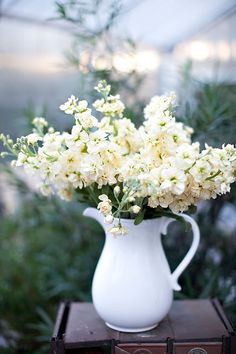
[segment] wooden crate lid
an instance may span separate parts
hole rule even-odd
[[[199,340],[214,341],[212,340],[221,341],[223,336],[229,336],[229,332],[233,330],[223,313],[219,305],[209,300],[185,300],[183,301],[174,301],[173,305],[169,313],[156,329],[146,332],[133,334],[118,332],[106,327],[104,323],[97,314],[92,304],[88,303],[83,303],[73,302],[69,304],[69,309],[68,316],[64,330],[63,340],[65,348],[74,348],[91,347],[101,345],[107,345],[113,341],[117,343],[156,343],[165,342],[169,337],[177,341],[190,341]]]

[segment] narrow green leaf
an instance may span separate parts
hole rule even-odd
[[[134,223],[136,225],[138,225],[143,221],[145,213],[145,209],[142,209],[136,217]]]
[[[193,205],[191,205],[188,209],[188,213],[192,214],[196,213],[197,210],[197,206]]]

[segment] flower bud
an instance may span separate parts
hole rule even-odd
[[[141,208],[139,207],[141,206],[135,205],[131,207],[132,212],[136,214],[138,214]]]
[[[117,185],[114,189],[114,193],[118,195],[120,192],[120,187]]]
[[[132,203],[133,202],[135,201],[135,198],[132,196],[128,198],[128,201]]]
[[[104,219],[104,222],[107,224],[111,224],[112,223],[114,219],[112,215],[111,214],[107,215]]]
[[[0,155],[3,159],[4,158],[9,154],[6,152],[2,152]]]

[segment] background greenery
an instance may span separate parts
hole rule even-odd
[[[82,215],[83,206],[76,201],[65,203],[57,199],[46,199],[31,190],[29,186],[18,177],[7,164],[1,164],[1,170],[6,174],[8,182],[15,186],[17,192],[16,207],[13,215],[7,215],[2,205],[0,217],[1,234],[0,239],[0,267],[1,271],[0,292],[0,332],[8,348],[1,349],[1,353],[47,353],[57,310],[60,301],[67,299],[76,299],[82,301],[90,301],[90,289],[93,273],[104,242],[103,231],[97,223],[88,221]],[[230,215],[225,211],[227,206],[236,206],[236,189],[234,185],[231,194],[214,200],[202,203],[195,217],[201,229],[201,245],[191,265],[180,278],[183,291],[175,294],[176,298],[204,298],[217,296],[222,302],[229,317],[236,324],[236,242],[235,229],[230,230],[221,226],[222,220],[226,222]],[[204,144],[205,140],[216,147],[226,142],[236,143],[236,87],[228,84],[198,82],[191,74],[191,65],[189,61],[180,71],[178,119],[193,127],[195,131],[193,138]],[[122,9],[118,1],[110,1],[108,14],[105,24],[96,31],[87,27],[86,16],[92,16],[104,6],[104,1],[93,0],[87,8],[84,2],[70,2],[56,3],[59,20],[70,22],[75,28],[75,42],[71,52],[66,55],[70,65],[79,68],[79,53],[85,49],[93,53],[102,39],[106,42],[105,51],[113,52],[111,44],[112,29],[121,13]],[[129,109],[125,112],[137,125],[141,120],[143,106],[147,103],[142,100],[139,93],[144,86],[146,77],[135,72],[130,73],[128,77],[119,73],[113,67],[109,70],[95,70],[88,61],[88,71],[78,73],[78,86],[89,100],[93,100],[92,88],[99,79],[107,79],[112,85],[115,92],[120,91],[125,100],[129,98]],[[172,270],[176,267],[188,248],[191,236],[184,233],[183,226],[174,223],[167,237],[163,239]],[[29,121],[34,115],[32,106],[26,113]],[[135,51],[137,46],[127,38],[128,45]]]

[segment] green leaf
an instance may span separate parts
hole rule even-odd
[[[191,214],[192,214],[196,213],[197,209],[197,206],[193,205],[191,205],[188,209],[188,213]]]
[[[143,221],[145,213],[145,209],[142,209],[136,217],[134,221],[134,224],[137,225],[138,225]]]

